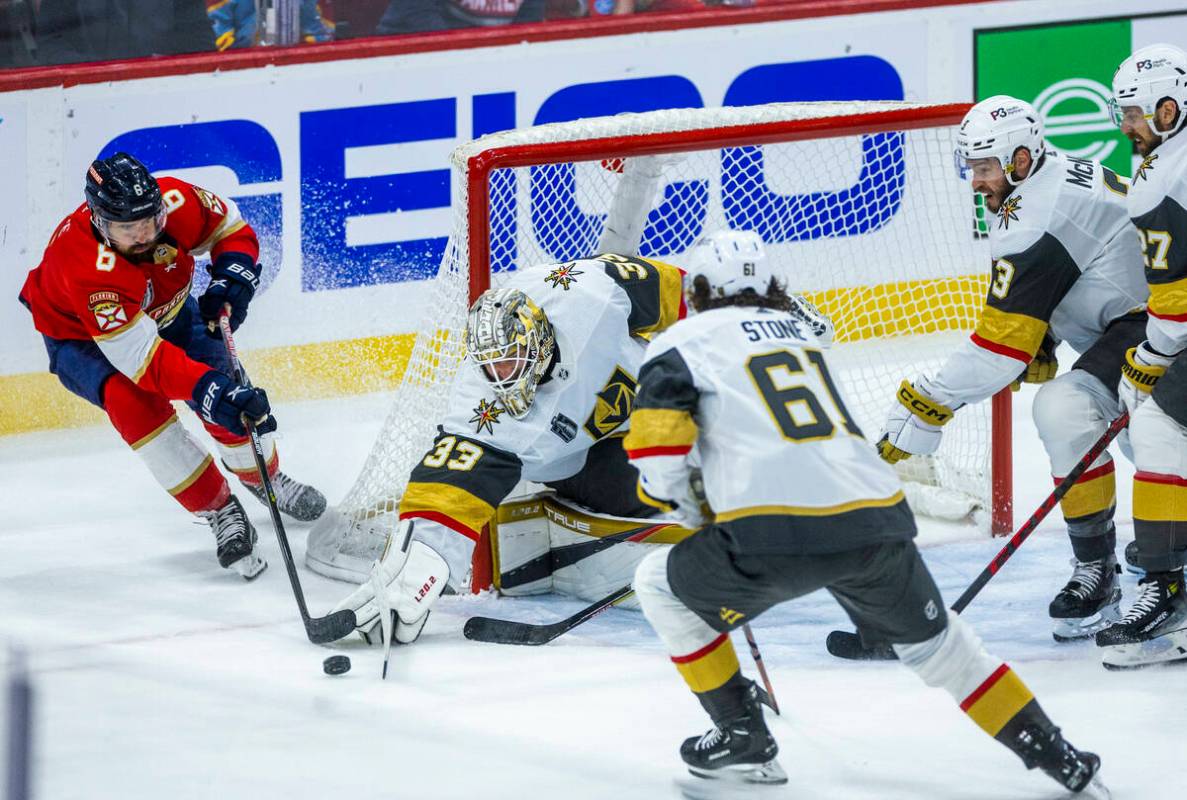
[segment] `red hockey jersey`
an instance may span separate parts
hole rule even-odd
[[[181,349],[161,339],[157,332],[172,323],[189,295],[193,278],[194,255],[209,252],[213,260],[224,252],[241,252],[256,260],[259,246],[254,232],[241,217],[234,203],[177,178],[164,177],[158,180],[168,215],[164,233],[150,254],[132,261],[108,247],[92,226],[90,209],[84,204],[67,217],[54,232],[39,265],[30,272],[19,296],[32,312],[36,329],[55,339],[93,339],[113,366],[141,387],[175,399],[189,399],[196,381],[211,368],[187,357]]]

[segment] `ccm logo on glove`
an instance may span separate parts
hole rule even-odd
[[[899,390],[899,399],[901,403],[922,419],[936,425],[943,425],[952,418],[953,412],[947,409],[943,409],[936,404],[923,401],[912,391],[912,387],[905,380]]]

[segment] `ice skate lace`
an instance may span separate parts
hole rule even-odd
[[[216,538],[216,544],[220,547],[236,538],[241,538],[245,535],[246,531],[242,514],[238,512],[233,503],[230,503],[222,509],[204,514],[206,519],[210,523]]]
[[[1122,624],[1132,622],[1146,615],[1156,607],[1161,597],[1161,588],[1157,581],[1149,581],[1139,584],[1139,595],[1133,604],[1123,617]]]
[[[1085,599],[1092,595],[1098,588],[1105,574],[1106,559],[1084,562],[1076,561],[1073,574],[1063,591],[1068,594],[1078,599]]]
[[[720,728],[715,727],[703,735],[696,744],[695,750],[707,750],[716,746],[723,738],[723,733]]]
[[[283,507],[288,507],[296,501],[305,487],[282,472],[278,472],[271,482],[279,505]]]

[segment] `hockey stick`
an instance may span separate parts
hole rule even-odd
[[[1128,413],[1122,413],[1109,427],[1060,482],[1053,491],[954,603],[950,609],[955,613],[961,613],[1008,560],[1088,468],[1107,448],[1111,442],[1128,423]],[[851,660],[893,660],[897,658],[891,646],[884,643],[868,648],[863,645],[859,634],[845,631],[831,631],[826,640],[826,649],[834,656]]]
[[[251,440],[256,468],[267,498],[271,517],[288,576],[308,638],[315,644],[332,642],[350,635],[355,630],[356,620],[353,610],[347,609],[316,618],[310,616],[281,518],[275,493],[269,477],[261,439],[253,422],[245,416],[241,418]],[[232,367],[234,380],[242,386],[250,386],[233,340],[230,324],[230,308],[228,304],[219,316],[218,323]]]
[[[745,637],[750,649],[753,660],[765,687],[765,697],[760,696],[761,700],[770,707],[777,715],[781,715],[778,704],[775,698],[772,685],[763,662],[761,654],[749,623],[745,623],[742,627]]]
[[[619,542],[638,542],[643,541],[653,534],[669,527],[679,527],[672,523],[651,523],[599,538],[556,547],[509,570],[501,575],[500,586],[507,588],[511,588],[544,578],[557,570],[570,566],[599,553]]]
[[[463,632],[467,639],[490,643],[537,646],[546,644],[604,611],[613,605],[631,596],[634,592],[631,586],[627,585],[567,618],[551,624],[537,624],[495,619],[481,616],[473,617],[466,621]]]

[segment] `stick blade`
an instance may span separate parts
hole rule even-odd
[[[333,642],[346,637],[355,631],[357,622],[353,610],[346,609],[318,618],[309,618],[305,623],[307,635],[311,642],[317,644],[323,644]]]
[[[897,656],[890,644],[880,644],[872,648],[865,647],[857,633],[836,630],[829,633],[826,642],[826,648],[830,654],[836,657],[848,660],[867,661],[877,660],[882,661],[897,660]]]
[[[500,644],[535,646],[546,644],[556,637],[551,633],[552,626],[546,625],[542,626],[478,616],[467,619],[463,631],[465,638],[475,641]]]

